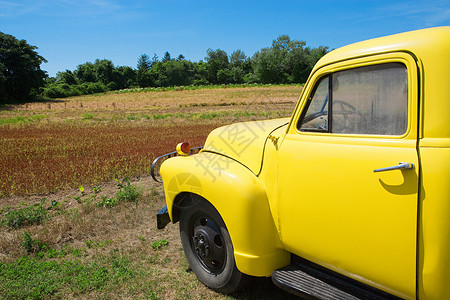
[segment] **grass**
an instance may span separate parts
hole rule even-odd
[[[257,87],[261,88],[262,87],[272,87],[272,84],[258,84],[233,84],[211,85],[206,85],[194,86],[196,85],[188,86],[184,86],[162,87],[157,87],[137,88],[133,88],[120,90],[111,92],[112,93],[122,94],[125,93],[153,92],[181,91],[203,90],[208,89],[222,89],[226,88]],[[289,85],[275,85],[278,86],[291,86]]]
[[[0,299],[65,299],[69,298],[110,299],[255,299],[294,298],[274,286],[269,279],[255,279],[244,291],[228,296],[222,295],[208,289],[200,283],[190,269],[182,250],[177,225],[169,225],[163,230],[156,230],[156,213],[164,204],[164,190],[149,178],[150,162],[157,156],[173,150],[178,142],[187,140],[194,146],[203,144],[208,133],[216,127],[234,122],[290,116],[301,88],[297,86],[262,86],[256,87],[228,86],[220,88],[194,88],[130,91],[78,97],[47,103],[32,103],[6,107],[0,114],[0,224]]]
[[[51,296],[56,297],[60,297],[69,292],[73,295],[84,295],[94,292],[107,293],[108,289],[115,285],[120,285],[136,277],[136,272],[132,267],[130,260],[123,256],[112,254],[103,259],[90,262],[82,262],[78,260],[67,260],[61,261],[36,259],[25,256],[13,263],[0,265],[0,277],[4,280],[0,286],[0,293],[6,299],[42,299]]]
[[[142,299],[269,299],[281,297],[294,298],[275,287],[268,279],[255,279],[244,291],[228,296],[219,294],[203,286],[196,278],[189,267],[182,251],[177,225],[169,225],[163,230],[156,230],[156,212],[163,206],[162,187],[153,183],[148,177],[130,181],[130,185],[139,190],[147,187],[140,196],[138,203],[123,201],[108,209],[98,207],[94,201],[83,201],[94,195],[111,197],[117,197],[120,191],[116,183],[109,183],[92,188],[76,189],[70,194],[60,192],[49,196],[49,200],[60,199],[59,205],[51,209],[51,213],[40,223],[13,229],[5,225],[0,227],[0,299],[53,299],[68,298],[121,299],[125,298]],[[39,201],[35,198],[28,201]]]
[[[43,207],[46,199],[44,197],[40,202],[33,205],[27,205],[23,203],[18,207],[13,209],[9,207],[3,208],[4,216],[3,220],[1,222],[2,224],[10,227],[15,229],[23,227],[23,226],[39,224],[47,218],[48,211],[59,204],[57,201],[53,201],[51,207],[45,208]]]
[[[0,235],[7,238],[12,235],[22,238],[12,246],[4,240],[0,242],[1,254],[9,253],[0,264],[0,299],[34,299],[76,297],[91,296],[95,298],[115,298],[129,297],[146,298],[151,295],[157,296],[156,288],[152,290],[151,285],[140,286],[143,280],[152,282],[152,275],[156,271],[141,263],[151,257],[145,253],[154,251],[151,245],[138,239],[130,239],[122,233],[138,228],[141,233],[147,225],[140,224],[143,217],[148,218],[155,199],[148,197],[157,196],[155,192],[144,196],[135,191],[141,190],[126,179],[113,186],[96,186],[90,191],[80,186],[76,196],[66,198],[53,212],[40,222],[23,226],[25,230],[16,227],[12,230],[5,224],[0,229]],[[115,207],[105,211],[92,201],[84,201],[94,195],[108,195],[121,200]],[[121,243],[130,244],[135,242],[139,249],[123,247]],[[9,207],[8,211],[22,210],[22,204],[15,208]],[[69,212],[75,209],[80,211],[74,218]],[[130,201],[136,204],[130,207],[125,204]],[[143,196],[143,201],[136,202],[137,197]],[[111,230],[106,230],[102,225],[109,226]],[[43,200],[38,205],[43,206]],[[65,239],[64,235],[71,238]],[[155,257],[154,262],[159,261]],[[5,212],[2,216],[7,217]]]
[[[32,123],[39,122],[44,119],[48,118],[48,115],[41,114],[43,115],[33,115],[26,117],[19,116],[13,117],[1,118],[0,121],[0,125],[9,124],[18,124],[22,123],[23,124],[28,123]]]

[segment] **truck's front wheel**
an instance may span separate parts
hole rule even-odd
[[[180,232],[183,248],[187,259],[193,271],[201,282],[210,288],[223,293],[230,293],[239,289],[245,282],[248,276],[242,273],[237,269],[234,258],[233,246],[227,229],[222,219],[217,211],[210,203],[201,198],[196,205],[183,209],[180,216]]]

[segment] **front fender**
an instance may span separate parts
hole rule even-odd
[[[233,243],[236,265],[241,272],[253,276],[270,276],[273,270],[289,264],[290,258],[289,253],[282,249],[277,230],[271,215],[265,188],[259,178],[243,165],[227,157],[209,152],[203,152],[194,156],[172,158],[164,162],[160,171],[164,184],[166,200],[170,218],[174,222],[174,203],[177,196],[183,193],[193,193],[206,199],[215,207],[220,214],[229,232]]]

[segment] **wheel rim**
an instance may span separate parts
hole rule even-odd
[[[219,227],[212,219],[206,216],[200,216],[195,218],[192,224],[191,239],[190,238],[191,248],[196,258],[208,273],[217,274],[223,271],[226,261],[226,249],[223,237]]]

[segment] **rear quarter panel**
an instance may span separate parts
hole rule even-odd
[[[450,299],[450,219],[450,139],[447,139],[447,147],[420,147],[422,166],[422,180],[423,184],[420,199],[421,215],[419,225],[419,237],[418,287],[420,299]]]

